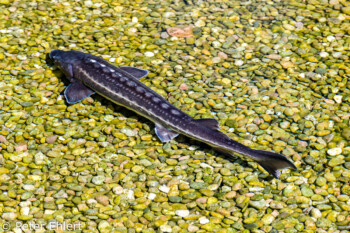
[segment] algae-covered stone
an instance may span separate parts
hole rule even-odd
[[[322,186],[326,184],[327,180],[325,178],[320,176],[321,177],[317,177],[316,182],[316,183],[318,186]]]
[[[223,78],[221,81],[223,85],[230,85],[231,84],[231,80],[227,78]]]
[[[350,7],[341,7],[341,11],[345,14],[350,15]]]
[[[113,228],[108,222],[109,221],[102,220],[104,221],[99,222],[98,227],[99,231],[102,232],[111,232]]]
[[[258,201],[250,201],[249,204],[253,207],[260,210],[260,209],[264,209],[262,208],[266,207],[266,201],[263,199],[262,199]]]
[[[25,192],[21,195],[21,199],[24,200],[26,200],[32,197],[33,195],[33,193],[31,192]]]
[[[271,48],[267,46],[263,46],[260,50],[263,54],[267,54],[271,52]]]
[[[335,157],[337,158],[332,158],[328,163],[328,165],[332,167],[337,166],[346,162],[343,160],[345,159],[339,158]]]
[[[283,195],[287,197],[295,196],[296,194],[297,187],[293,185],[288,185],[287,187],[283,189]]]
[[[100,175],[96,176],[92,178],[92,182],[97,185],[102,185],[104,183],[105,179],[105,177]]]
[[[152,162],[146,159],[142,159],[141,161],[140,159],[140,164],[145,167],[151,166],[152,164]]]
[[[67,187],[72,190],[77,191],[82,191],[83,189],[83,187],[82,186],[75,183],[71,183],[67,184]]]
[[[167,159],[166,162],[168,165],[176,165],[177,164],[177,160],[173,159]]]
[[[143,168],[144,167],[140,166],[136,165],[137,166],[132,167],[132,171],[136,173],[138,173],[142,172]]]
[[[12,3],[8,0],[0,0],[0,4],[4,4],[4,5]]]
[[[301,189],[302,195],[306,197],[310,197],[314,194],[313,190],[306,185],[302,185]]]
[[[322,228],[326,228],[331,227],[329,226],[333,223],[331,221],[325,218],[319,218],[316,223],[317,226]]]
[[[274,216],[270,214],[266,214],[265,217],[264,215],[262,219],[261,219],[264,225],[270,225],[273,221],[274,223],[275,218]]]
[[[4,167],[1,167],[0,170],[0,175],[9,173],[10,171],[10,170]]]
[[[343,128],[342,135],[346,140],[350,140],[350,127],[348,127],[344,129]]]
[[[173,202],[174,203],[178,203],[182,201],[182,197],[178,196],[169,196],[169,201]]]
[[[341,190],[343,194],[348,195],[350,195],[350,186],[348,185],[344,185]]]
[[[191,182],[190,187],[194,189],[202,189],[208,186],[206,183],[202,182]]]
[[[225,168],[221,168],[220,171],[221,174],[225,176],[227,176],[231,175],[231,173],[230,169]]]
[[[3,183],[11,179],[9,175],[7,174],[1,174],[0,177],[0,183]]]

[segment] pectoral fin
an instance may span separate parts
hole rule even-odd
[[[68,103],[75,103],[86,98],[95,93],[95,92],[90,89],[84,85],[84,84],[79,81],[74,81],[65,89],[64,94],[66,99]]]
[[[133,67],[124,66],[122,67],[118,67],[122,70],[128,73],[134,77],[138,79],[142,79],[141,78],[146,76],[149,72],[146,70]]]
[[[163,125],[156,124],[155,131],[157,135],[162,142],[167,142],[171,140],[177,136],[179,135],[179,134],[162,126]]]

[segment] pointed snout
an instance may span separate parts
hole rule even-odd
[[[53,50],[49,53],[49,58],[53,60],[55,59],[55,57],[54,59],[55,55],[61,50],[55,49]]]

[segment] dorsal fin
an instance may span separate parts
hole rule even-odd
[[[148,71],[146,70],[133,67],[125,66],[121,66],[123,67],[118,67],[122,70],[128,73],[134,77],[138,79],[142,79],[141,78],[146,76],[148,73]]]
[[[216,119],[210,118],[206,118],[202,119],[194,119],[194,121],[198,123],[206,126],[214,130],[219,130],[219,123]]]

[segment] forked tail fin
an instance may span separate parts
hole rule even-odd
[[[274,152],[259,150],[253,150],[253,153],[249,156],[252,158],[267,171],[275,177],[278,178],[281,173],[280,170],[286,168],[291,168],[297,170],[297,167],[287,158],[283,155]]]

